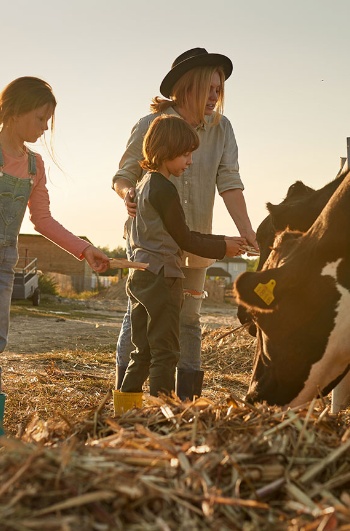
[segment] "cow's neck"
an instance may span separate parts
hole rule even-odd
[[[329,249],[332,253],[336,251],[337,255],[349,250],[350,228],[350,218],[349,214],[350,200],[350,174],[349,172],[343,182],[332,196],[323,210],[310,229],[305,235],[306,240],[314,240],[320,247]]]

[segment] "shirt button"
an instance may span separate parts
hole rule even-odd
[[[184,203],[187,204],[187,200],[185,200]]]
[[[188,181],[185,181],[186,186],[188,183]]]

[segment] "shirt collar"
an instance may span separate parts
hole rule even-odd
[[[205,121],[195,127],[196,130],[202,130],[200,129],[206,130],[209,124],[208,123],[212,117],[208,116],[206,118],[205,116]],[[181,118],[181,117],[174,108],[174,107],[170,106],[167,110],[167,113],[173,115],[177,116]]]

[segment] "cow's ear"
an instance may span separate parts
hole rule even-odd
[[[278,301],[278,296],[280,293],[280,281],[283,275],[282,267],[258,272],[246,272],[241,274],[236,280],[234,284],[234,295],[238,303],[250,307],[265,310],[273,309]]]
[[[270,214],[273,226],[276,232],[285,230],[288,226],[290,221],[291,213],[291,208],[294,208],[290,205],[281,203],[282,204],[275,205],[267,202],[267,208]]]

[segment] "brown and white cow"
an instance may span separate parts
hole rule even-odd
[[[268,216],[262,221],[258,228],[256,233],[260,251],[260,257],[258,266],[258,270],[262,269],[272,249],[274,240],[277,234],[287,228],[304,232],[308,230],[319,215],[335,191],[343,181],[348,171],[347,162],[334,179],[318,190],[309,187],[301,181],[297,181],[289,187],[287,194],[283,201],[279,205],[274,205],[269,202],[266,205],[269,212]],[[250,334],[256,336],[256,328],[246,307],[238,305],[237,316],[241,323],[247,326]]]
[[[296,406],[304,404],[320,393],[327,394],[337,386],[337,390],[333,395],[332,411],[336,412],[350,402],[350,298],[350,172],[348,172],[317,219],[306,233],[287,230],[277,236],[272,250],[261,271],[244,273],[237,278],[234,288],[236,299],[248,309],[257,328],[257,352],[247,400],[254,401],[266,400],[270,404]]]

